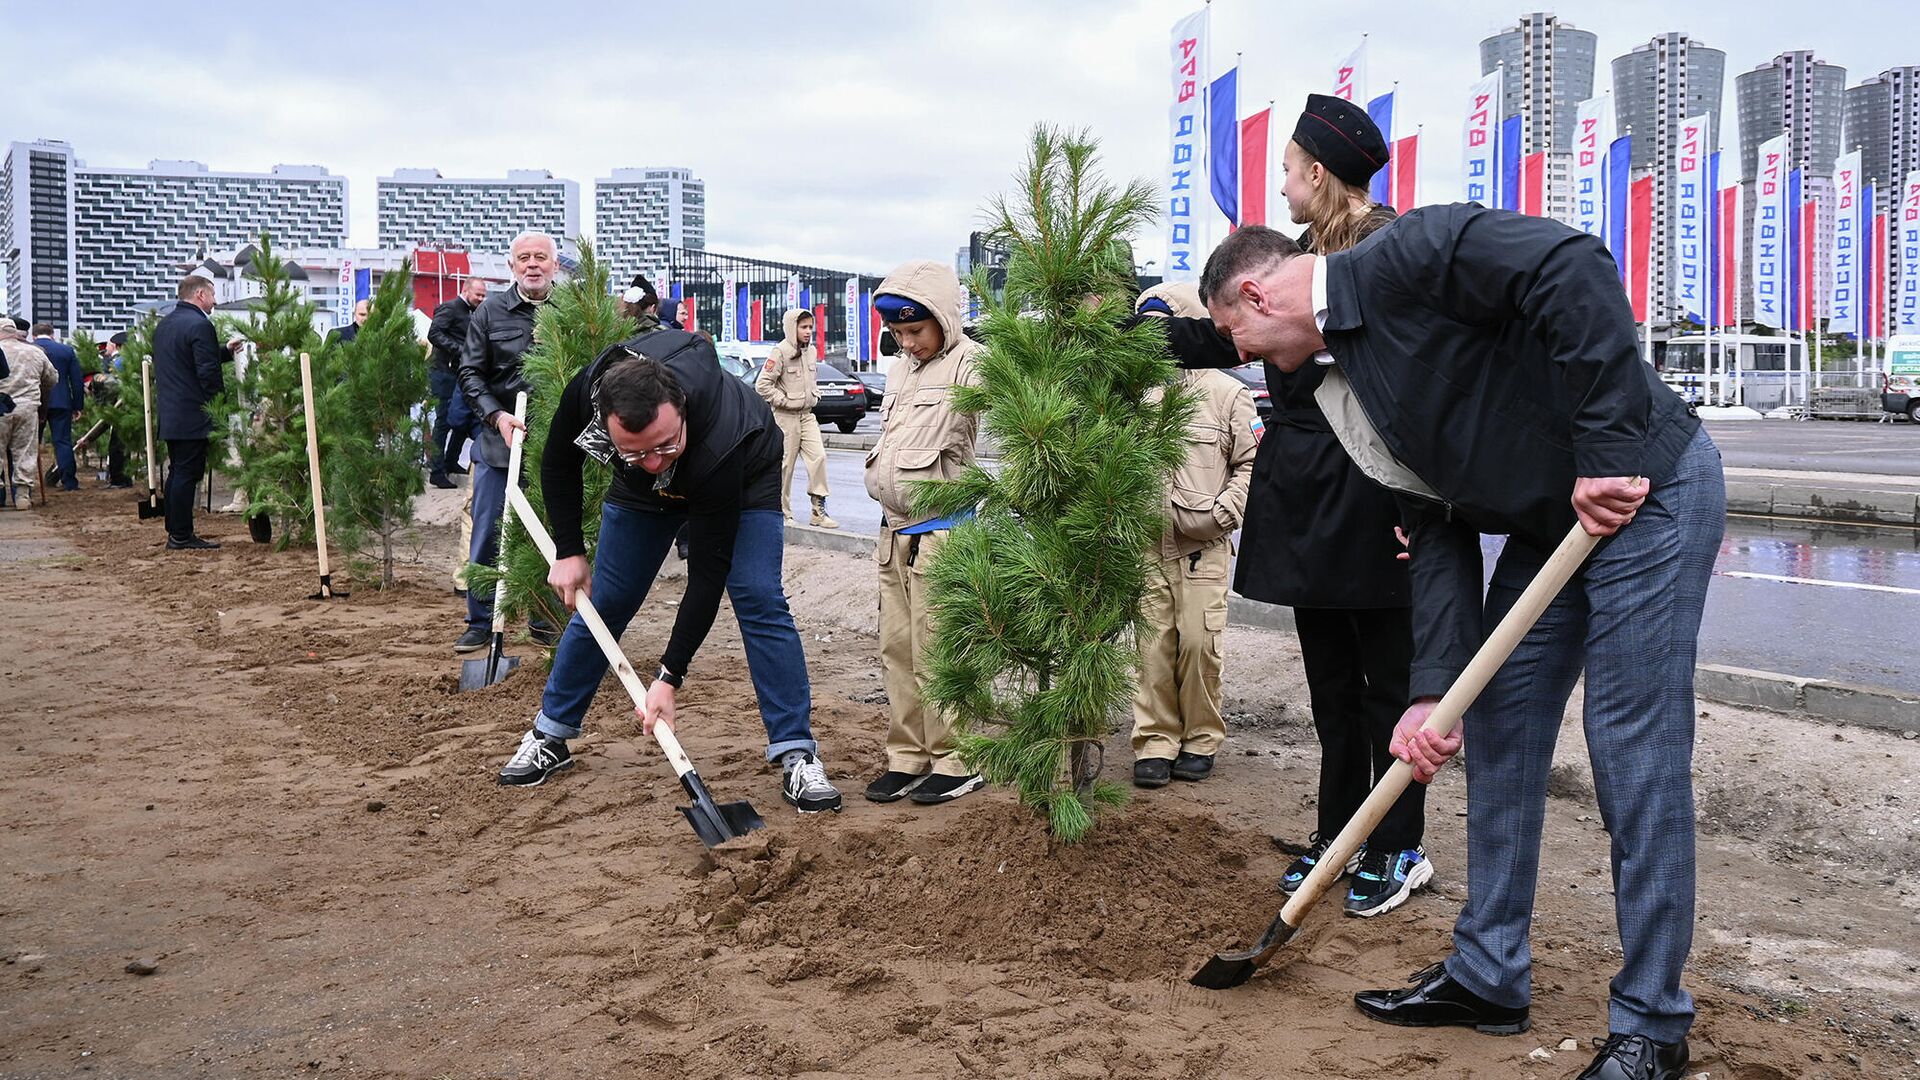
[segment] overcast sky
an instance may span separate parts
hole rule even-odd
[[[952,259],[988,195],[1006,187],[1034,122],[1089,127],[1103,142],[1113,175],[1157,177],[1164,171],[1168,29],[1190,0],[972,0],[938,3],[813,0],[802,4],[514,2],[421,5],[363,0],[284,5],[4,1],[6,36],[15,47],[0,99],[0,140],[64,138],[89,165],[142,166],[152,158],[191,158],[222,170],[262,171],[277,163],[319,163],[350,178],[350,243],[374,243],[374,179],[399,167],[437,167],[447,176],[502,176],[508,168],[544,168],[582,183],[582,226],[591,227],[591,181],[617,166],[686,165],[707,182],[709,248],[873,273],[914,257]],[[1289,133],[1305,94],[1329,88],[1332,66],[1368,34],[1372,94],[1399,80],[1401,121],[1424,122],[1423,196],[1442,202],[1457,190],[1462,95],[1479,72],[1477,41],[1515,22],[1525,6],[1487,0],[1435,3],[1218,0],[1214,4],[1215,68],[1244,53],[1243,112],[1277,101],[1276,138]],[[1728,53],[1726,148],[1734,150],[1733,76],[1787,49],[1808,48],[1849,69],[1849,83],[1897,64],[1920,64],[1920,44],[1897,29],[1912,8],[1894,0],[1823,0],[1814,19],[1804,1],[1586,0],[1549,9],[1601,38],[1596,93],[1608,88],[1608,60],[1659,33],[1678,29]],[[1140,240],[1142,260],[1164,247],[1155,236]]]

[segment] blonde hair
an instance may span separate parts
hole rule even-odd
[[[1351,248],[1377,227],[1370,219],[1376,205],[1366,190],[1350,184],[1336,176],[1303,147],[1299,148],[1308,161],[1321,165],[1320,182],[1307,202],[1306,209],[1312,252],[1326,254]]]

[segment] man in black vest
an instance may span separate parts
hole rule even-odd
[[[221,545],[195,535],[193,517],[197,486],[204,472],[212,424],[205,407],[224,387],[221,364],[231,358],[231,350],[240,346],[238,338],[222,349],[209,316],[215,304],[213,282],[189,275],[178,287],[179,304],[156,326],[152,347],[158,435],[167,444],[168,468],[165,484],[167,541],[168,550],[215,549]]]
[[[1415,647],[1409,703],[1391,746],[1424,783],[1462,744],[1462,732],[1441,739],[1420,726],[1576,519],[1589,535],[1607,537],[1493,679],[1464,721],[1468,782],[1468,898],[1454,928],[1454,953],[1403,989],[1359,992],[1355,1004],[1370,1017],[1405,1026],[1461,1025],[1501,1034],[1528,1030],[1531,986],[1529,940],[1549,768],[1567,697],[1585,668],[1585,726],[1597,798],[1610,839],[1623,967],[1611,984],[1608,1038],[1582,1080],[1677,1080],[1686,1069],[1693,1001],[1680,985],[1694,924],[1693,682],[1698,630],[1726,511],[1720,456],[1692,411],[1638,358],[1634,323],[1611,256],[1598,239],[1543,219],[1467,205],[1421,207],[1352,248],[1323,257],[1303,254],[1288,238],[1259,226],[1237,231],[1209,258],[1200,289],[1230,354],[1263,358],[1287,372],[1318,363],[1326,372],[1315,399],[1355,464],[1399,495],[1411,536]],[[1479,533],[1509,536],[1484,599]],[[1199,334],[1192,321],[1169,333]]]

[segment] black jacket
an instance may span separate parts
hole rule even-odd
[[[157,418],[156,433],[160,439],[208,439],[213,427],[205,407],[224,387],[221,362],[229,356],[218,342],[212,322],[200,309],[182,301],[156,326],[151,350],[154,372]]]
[[[710,343],[693,334],[656,327],[608,350],[570,381],[557,404],[540,465],[542,494],[559,557],[586,554],[583,530],[583,471],[589,456],[614,471],[606,501],[633,510],[687,515],[689,558],[688,581],[661,664],[683,675],[714,621],[730,570],[741,510],[779,510],[782,439],[771,410],[747,383],[724,372]],[[631,351],[660,360],[685,392],[686,445],[663,488],[651,472],[619,461],[594,401],[594,390],[606,365]],[[624,558],[630,553],[602,551],[595,557]]]
[[[1416,651],[1411,690],[1415,697],[1439,695],[1456,679],[1481,642],[1483,572],[1477,533],[1506,534],[1545,550],[1554,548],[1576,521],[1570,500],[1575,477],[1644,476],[1657,487],[1666,480],[1695,434],[1700,421],[1640,357],[1632,316],[1613,261],[1601,241],[1550,220],[1458,204],[1420,208],[1350,250],[1328,256],[1326,344],[1388,449],[1442,498],[1401,497],[1402,512],[1411,532]],[[1216,367],[1239,359],[1210,323],[1173,320],[1188,343],[1183,358],[1206,351],[1202,331],[1213,335]]]
[[[467,339],[474,309],[461,298],[457,297],[436,306],[427,336],[432,349],[430,363],[439,370],[453,372],[458,369]]]
[[[474,450],[490,467],[505,468],[508,461],[508,449],[491,420],[496,412],[510,410],[516,393],[528,387],[521,373],[522,356],[532,347],[537,303],[521,297],[517,284],[489,295],[472,314],[458,367],[459,381],[475,416]]]

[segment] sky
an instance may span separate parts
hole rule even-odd
[[[543,168],[581,182],[582,224],[591,228],[591,181],[621,166],[685,165],[706,182],[709,249],[876,274],[910,258],[953,259],[990,196],[1007,189],[1034,123],[1087,129],[1100,140],[1110,177],[1159,179],[1166,169],[1167,31],[1193,0],[973,0],[929,3],[820,0],[793,6],[720,0],[664,5],[577,2],[425,4],[347,0],[297,6],[152,3],[0,0],[0,19],[19,59],[0,94],[0,141],[62,138],[91,166],[140,167],[155,158],[200,160],[216,170],[264,171],[277,163],[320,164],[349,178],[349,244],[374,245],[374,178],[404,167],[437,167],[446,176],[503,176],[509,168]],[[1367,35],[1370,94],[1398,81],[1400,117],[1423,123],[1423,198],[1445,202],[1457,189],[1465,89],[1479,75],[1478,42],[1534,8],[1486,0],[1447,3],[1214,0],[1215,69],[1241,55],[1243,112],[1276,102],[1275,139],[1290,132],[1306,93],[1331,89],[1333,67]],[[1546,9],[1601,39],[1596,93],[1608,89],[1608,60],[1659,33],[1679,30],[1728,53],[1724,137],[1734,151],[1733,76],[1790,49],[1808,48],[1849,70],[1849,84],[1898,64],[1920,64],[1920,41],[1893,31],[1907,5],[1889,0],[1824,0],[1814,21],[1804,0],[1587,0]],[[1136,242],[1141,262],[1164,250],[1157,233]]]

